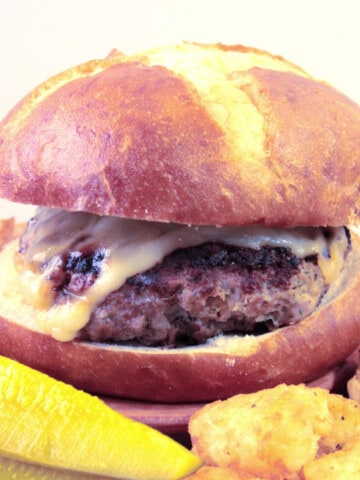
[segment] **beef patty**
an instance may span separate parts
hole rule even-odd
[[[93,311],[89,322],[77,335],[78,339],[102,342],[172,347],[205,343],[208,338],[227,332],[248,333],[258,333],[298,322],[315,309],[327,287],[315,256],[299,259],[286,248],[266,247],[256,250],[217,243],[207,243],[176,251],[166,257],[163,262],[144,272],[133,276],[120,288],[112,293]],[[62,257],[51,277],[58,302],[62,301],[69,295],[80,295],[95,281],[101,271],[101,264],[105,254],[100,248],[87,251],[71,251]]]

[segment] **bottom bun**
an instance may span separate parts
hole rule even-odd
[[[160,402],[201,402],[227,398],[238,393],[246,393],[274,386],[281,383],[300,383],[309,382],[321,376],[346,359],[360,345],[360,303],[357,296],[360,291],[360,240],[356,236],[352,240],[353,247],[340,277],[331,287],[315,312],[300,323],[258,336],[219,336],[201,346],[175,349],[145,348],[92,343],[76,341],[60,342],[38,331],[34,321],[35,311],[22,301],[17,275],[11,261],[17,240],[5,244],[0,254],[0,354],[8,356],[86,391],[98,394]],[[7,228],[13,228],[12,224],[7,224]],[[7,242],[11,235],[7,234]]]

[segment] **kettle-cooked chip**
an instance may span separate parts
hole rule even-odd
[[[302,478],[306,480],[337,479],[360,479],[360,407],[358,403],[320,388],[309,388],[303,385],[292,386],[280,385],[272,389],[263,390],[252,394],[241,394],[224,401],[219,401],[208,405],[193,415],[190,421],[189,428],[195,452],[203,458],[205,464],[224,468],[229,467],[234,471],[238,471],[238,478],[244,478],[241,473],[267,479],[290,479]]]

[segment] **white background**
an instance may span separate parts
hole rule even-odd
[[[105,56],[113,47],[128,53],[161,45],[178,43],[184,40],[202,42],[238,43],[264,49],[283,56],[300,65],[314,75],[328,81],[358,102],[360,98],[360,0],[222,0],[125,0],[0,0],[0,118],[4,116],[10,108],[32,88],[50,76],[78,63]],[[13,214],[24,218],[28,213],[23,207],[15,206],[0,200],[0,217],[6,217]]]

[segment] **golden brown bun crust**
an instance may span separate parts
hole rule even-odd
[[[130,56],[115,52],[103,60],[93,61],[72,69],[45,82],[15,107],[0,125],[0,195],[14,201],[135,218],[195,224],[240,224],[257,223],[286,225],[345,225],[358,220],[360,209],[358,186],[360,182],[360,111],[358,105],[326,84],[314,80],[299,68],[280,58],[258,50],[237,46],[185,44]]]
[[[240,392],[250,392],[282,383],[293,383],[308,382],[319,377],[346,359],[360,345],[360,304],[358,300],[360,285],[360,276],[355,274],[360,270],[360,239],[353,238],[353,250],[349,255],[342,279],[323,305],[312,315],[297,325],[286,327],[270,334],[256,337],[250,336],[244,339],[234,336],[221,344],[221,340],[212,346],[191,347],[174,350],[126,348],[79,342],[59,342],[48,336],[26,327],[31,319],[19,317],[20,306],[17,298],[14,306],[14,290],[2,287],[0,302],[0,354],[8,356],[87,391],[115,396],[164,402],[206,401],[228,397]],[[6,303],[13,313],[5,319]]]

